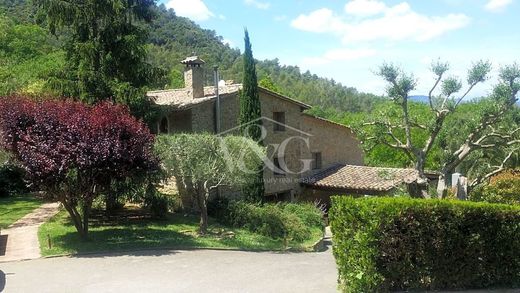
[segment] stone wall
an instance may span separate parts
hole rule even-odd
[[[214,123],[215,119],[214,102],[206,102],[195,106],[192,109],[191,121],[192,125],[192,131],[200,133],[202,132],[215,133],[215,128]]]
[[[322,169],[338,163],[344,164],[363,165],[363,153],[355,136],[349,128],[304,114],[302,105],[281,98],[266,91],[260,91],[262,123],[266,131],[266,137],[263,142],[271,162],[274,157],[279,156],[275,152],[281,147],[286,148],[283,156],[287,165],[288,172],[284,175],[275,175],[272,169],[267,167],[264,171],[265,189],[267,195],[284,194],[290,194],[291,199],[304,191],[299,183],[301,178],[319,170],[311,170],[301,173],[305,166],[311,166],[312,152],[322,152]],[[194,106],[189,110],[185,110],[184,114],[174,113],[169,116],[170,129],[175,131],[180,128],[188,129],[184,126],[175,126],[190,123],[192,132],[215,132],[215,101],[209,101]],[[238,122],[239,114],[239,104],[238,93],[232,93],[221,96],[221,132],[228,134],[240,135]],[[278,131],[274,130],[273,112],[285,112],[285,131]]]
[[[266,92],[260,91],[262,117],[266,118],[261,121],[267,132],[264,144],[267,148],[267,153],[272,163],[272,159],[277,156],[277,148],[285,146],[284,158],[287,165],[288,172],[284,175],[275,175],[271,169],[266,168],[264,172],[265,188],[267,195],[286,192],[291,192],[296,193],[300,192],[299,174],[303,167],[302,156],[302,148],[305,144],[304,141],[308,136],[301,131],[301,120],[302,110],[300,105],[275,97]],[[275,131],[273,112],[285,112],[285,131]]]
[[[192,132],[191,114],[192,116],[191,109],[187,109],[189,110],[177,111],[172,112],[168,115],[169,133],[175,133]]]
[[[322,156],[322,169],[330,167],[336,164],[363,165],[363,152],[355,135],[350,128],[325,120],[304,114],[302,116],[302,130],[312,135],[310,138],[310,149],[306,148],[302,156],[306,158],[312,158],[312,152],[321,152]],[[310,171],[315,172],[320,170]]]

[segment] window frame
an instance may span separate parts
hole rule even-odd
[[[286,118],[285,111],[273,111],[273,131],[276,132],[284,132],[286,129],[285,125],[286,121]]]
[[[312,159],[312,168],[313,170],[317,170],[322,169],[323,163],[322,156],[322,152],[313,152],[311,153]]]

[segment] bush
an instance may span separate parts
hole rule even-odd
[[[303,241],[311,238],[311,228],[323,228],[322,212],[311,204],[285,204],[281,203],[275,204],[265,204],[261,205],[242,201],[234,201],[230,202],[221,199],[218,201],[213,201],[208,208],[208,212],[220,222],[224,224],[245,228],[253,232],[257,233],[277,239],[287,238],[296,241]]]
[[[0,197],[6,197],[18,194],[27,192],[27,186],[23,178],[24,178],[25,173],[23,169],[15,165],[8,163],[0,166]]]
[[[156,190],[155,186],[150,183],[146,189],[144,200],[144,206],[149,208],[151,214],[153,218],[158,219],[165,219],[167,216],[169,211],[173,204],[169,196],[162,194]]]
[[[316,205],[309,203],[300,203],[296,204],[292,203],[288,203],[283,205],[284,211],[291,214],[295,215],[303,221],[305,225],[312,227],[320,227],[324,228],[323,211],[317,208]]]
[[[488,288],[493,287],[514,287],[520,285],[520,218],[520,207],[494,204],[441,200],[432,200],[397,198],[366,198],[358,199],[335,196],[332,200],[332,207],[329,212],[334,243],[333,252],[338,265],[340,286],[344,292],[366,292],[398,290],[434,290]]]
[[[516,204],[520,204],[520,171],[516,170],[509,170],[492,177],[488,185],[486,185],[479,189],[472,192],[470,196],[471,200],[476,201],[484,201],[493,203]]]
[[[208,214],[209,216],[219,220],[221,222],[225,223],[229,223],[232,221],[231,220],[227,218],[230,213],[229,206],[230,202],[228,198],[220,196],[217,196],[208,201],[207,210],[208,210]]]

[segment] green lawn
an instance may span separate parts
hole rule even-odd
[[[0,198],[0,229],[4,229],[41,205],[42,201],[33,197],[23,196],[13,196],[15,197]]]
[[[231,229],[210,221],[209,234],[205,236],[197,236],[198,218],[194,216],[171,215],[167,220],[131,220],[112,225],[105,224],[101,225],[91,224],[89,234],[89,241],[81,241],[65,210],[61,212],[39,228],[39,236],[41,251],[44,256],[92,252],[108,252],[126,250],[135,250],[149,248],[214,248],[256,250],[286,250],[283,240],[271,238],[250,232],[244,229]],[[322,232],[317,228],[313,233],[313,238],[301,243],[287,243],[290,248],[298,250],[312,250],[312,245],[321,238]],[[48,248],[48,239],[50,235],[52,248]]]

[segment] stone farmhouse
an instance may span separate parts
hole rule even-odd
[[[266,134],[263,142],[267,149],[270,160],[275,168],[265,168],[264,177],[266,196],[271,200],[318,199],[328,204],[330,194],[346,193],[375,194],[389,191],[404,183],[413,182],[415,174],[410,170],[406,172],[386,168],[384,176],[374,176],[379,168],[363,167],[363,154],[360,143],[351,129],[343,125],[305,113],[311,106],[281,94],[259,87],[259,94],[261,103],[262,125]],[[241,85],[230,81],[218,85],[218,89],[213,86],[204,86],[204,62],[195,55],[180,62],[185,65],[184,72],[185,88],[168,90],[151,91],[146,94],[160,109],[161,114],[153,131],[159,134],[169,134],[186,132],[191,133],[203,132],[219,134],[236,133],[238,129],[239,107],[239,92]],[[284,151],[279,150],[283,144]]]

